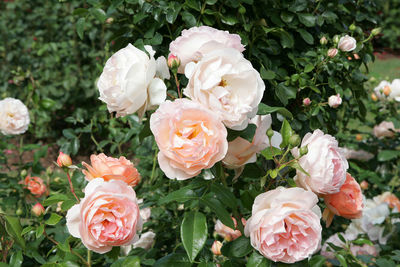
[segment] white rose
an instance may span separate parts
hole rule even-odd
[[[383,91],[385,87],[389,87],[390,89],[391,84],[387,81],[386,80],[382,80],[378,85],[378,86],[375,87],[374,90],[375,95],[380,99],[384,99],[385,98],[385,94],[384,96]]]
[[[324,133],[320,130],[315,130],[312,134],[308,133],[303,137],[301,147],[308,145],[308,153],[299,159],[299,164],[304,170],[308,172],[309,176],[298,170],[295,179],[297,185],[304,188],[312,191],[318,194],[331,194],[339,192],[340,188],[346,180],[346,171],[348,168],[348,163],[341,151],[335,138],[330,135]],[[298,148],[292,149],[292,154],[296,157],[298,157],[300,153]]]
[[[341,105],[342,101],[342,100],[340,96],[340,94],[336,94],[338,95],[333,95],[328,98],[328,103],[330,107],[335,108],[336,108]]]
[[[338,48],[342,51],[347,52],[353,51],[356,48],[357,44],[356,40],[352,37],[348,35],[341,37],[338,44]]]
[[[400,102],[400,79],[394,79],[391,84],[391,91],[389,97],[391,99],[393,99],[397,101],[398,102]]]
[[[201,103],[217,115],[222,120],[226,127],[236,130],[242,130],[246,128],[250,118],[254,117],[256,114],[265,89],[265,85],[258,72],[254,69],[249,61],[245,59],[241,53],[234,49],[230,48],[222,50],[216,50],[205,55],[197,64],[192,62],[188,64],[185,69],[185,75],[190,79],[187,87],[184,91],[185,95],[193,100]]]
[[[151,215],[151,209],[148,207],[140,209],[140,215],[142,219],[143,224],[144,223],[148,221]]]
[[[27,108],[20,100],[12,98],[6,98],[0,101],[0,131],[5,135],[16,135],[21,134],[27,131],[30,122],[29,113]]]
[[[151,46],[144,46],[149,55],[130,44],[129,45],[115,53],[108,59],[97,83],[100,94],[99,99],[106,103],[109,112],[117,112],[117,116],[123,116],[131,114],[137,111],[140,118],[142,117],[145,111],[151,109],[165,101],[166,97],[166,86],[163,81],[159,77],[163,78],[167,78],[168,76],[165,70],[166,62],[165,58],[161,58],[157,64],[154,58],[155,53]],[[160,76],[156,77],[156,73]]]
[[[125,246],[121,246],[122,251],[124,255],[128,255],[132,248],[142,248],[146,250],[149,250],[152,246],[153,245],[156,234],[154,232],[150,231],[144,233],[142,233],[137,241],[131,245]]]
[[[257,156],[255,155],[269,146],[269,139],[266,134],[267,130],[271,127],[272,122],[271,115],[258,115],[252,119],[251,123],[257,126],[252,142],[247,141],[247,140],[240,137],[235,138],[234,140],[228,143],[228,150],[223,162],[227,167],[233,169],[238,168],[248,163],[256,162]],[[271,145],[274,147],[279,148],[279,146],[282,141],[282,135],[274,130],[274,134],[271,139]]]

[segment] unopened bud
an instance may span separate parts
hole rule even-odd
[[[360,56],[356,53],[353,54],[354,58],[355,59],[357,60],[360,59]]]
[[[60,151],[59,155],[57,159],[57,163],[59,167],[67,167],[72,165],[72,161],[69,155],[65,154],[64,153]]]
[[[305,106],[309,106],[311,104],[311,100],[308,98],[304,98],[303,101],[303,105]]]
[[[371,98],[373,101],[377,101],[378,99],[375,93],[373,93],[371,94]]]
[[[289,144],[293,147],[295,147],[299,145],[301,141],[300,137],[298,136],[300,135],[295,134],[293,135],[289,138]]]
[[[340,36],[339,35],[335,35],[333,38],[333,41],[335,44],[339,42],[340,38]]]
[[[328,50],[327,55],[327,56],[332,58],[336,56],[338,52],[338,49],[334,48],[332,48]]]
[[[212,245],[211,250],[213,254],[219,256],[217,255],[221,255],[221,253],[222,243],[219,241],[215,240]]]
[[[23,210],[20,208],[19,207],[16,211],[16,215],[19,216],[21,216],[23,214]]]
[[[324,36],[320,39],[320,44],[322,45],[326,45],[328,42],[327,38]]]
[[[307,145],[300,148],[300,156],[306,155],[308,152],[308,146]]]
[[[172,53],[168,56],[168,60],[167,63],[169,68],[172,69],[176,69],[180,66],[181,62],[179,58],[173,54]]]
[[[363,140],[363,136],[361,134],[357,134],[356,136],[356,140],[359,141]]]
[[[379,34],[380,34],[380,33],[382,29],[383,28],[377,27],[379,28],[374,28],[371,32],[372,35],[375,36]]]
[[[367,181],[365,180],[361,182],[360,185],[361,189],[365,190],[368,189],[369,185]]]
[[[110,17],[106,19],[106,23],[109,24],[111,24],[114,20],[114,18]]]
[[[274,134],[274,130],[273,132],[272,128],[270,128],[266,131],[268,132],[266,133],[269,138],[273,138],[272,137]]]
[[[35,216],[39,217],[40,216],[44,213],[45,210],[43,206],[39,203],[39,202],[35,204],[32,208],[32,212]]]
[[[24,168],[21,172],[21,176],[24,177],[27,175],[27,172]]]
[[[351,24],[349,27],[350,32],[351,31],[355,31],[356,29],[356,25],[355,24]]]
[[[383,89],[383,92],[385,96],[389,96],[391,92],[391,90],[390,86],[386,85]]]

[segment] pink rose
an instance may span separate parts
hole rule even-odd
[[[390,137],[388,138],[394,137],[395,133],[395,132],[399,132],[400,130],[395,128],[393,122],[389,121],[384,121],[377,125],[373,128],[373,133],[377,138]]]
[[[332,48],[328,50],[327,54],[330,58],[334,58],[337,54],[338,53],[338,49],[334,48]]]
[[[121,180],[131,186],[136,186],[139,182],[141,177],[137,170],[134,166],[132,162],[121,156],[119,159],[110,157],[108,157],[103,153],[97,155],[91,155],[90,159],[92,166],[82,161],[83,166],[88,169],[82,171],[85,176],[86,180],[90,181],[96,178],[102,178],[106,181],[113,180]]]
[[[225,157],[228,148],[227,135],[227,130],[217,116],[200,104],[186,99],[178,99],[173,102],[167,101],[161,104],[158,110],[151,115],[150,122],[150,127],[159,148],[158,160],[160,167],[168,178],[173,179],[183,180],[194,177],[199,174],[201,170],[210,168],[217,162],[221,160]]]
[[[232,241],[236,239],[241,236],[241,233],[238,229],[237,231],[237,222],[235,218],[233,217],[232,216],[233,223],[234,221],[235,230],[225,225],[219,220],[217,220],[217,221],[214,228],[217,234],[221,236],[226,240],[228,241]],[[245,225],[246,223],[246,221],[243,217],[242,219],[242,224]]]
[[[43,213],[44,215],[45,210],[41,203],[37,202],[39,203],[37,203],[33,206],[31,210],[34,215],[38,217],[42,215]]]
[[[221,255],[221,253],[222,243],[219,241],[215,240],[212,245],[211,250],[213,254],[217,256],[220,255]]]
[[[40,177],[35,177],[27,176],[23,182],[20,182],[24,184],[26,189],[28,189],[31,193],[32,194],[37,197],[41,197],[43,195],[47,192],[47,190],[46,186],[43,181]]]
[[[339,192],[332,194],[328,194],[324,196],[324,200],[330,212],[348,219],[354,219],[362,217],[363,203],[363,197],[360,186],[354,178],[348,173],[345,182],[341,187]],[[328,216],[327,225],[331,225],[330,224],[333,218],[334,215]]]
[[[297,174],[295,178],[297,185],[318,194],[331,194],[339,192],[340,188],[346,180],[346,171],[348,168],[348,164],[346,159],[339,149],[337,140],[330,135],[324,133],[318,129],[311,133],[307,133],[304,137],[302,141],[301,147],[306,146],[308,147],[308,153],[299,159],[299,163],[302,167],[309,175],[297,170]],[[298,148],[292,149],[292,154],[297,158],[300,154]]]
[[[177,71],[180,73],[184,73],[186,64],[193,61],[197,62],[202,58],[203,54],[212,50],[216,47],[223,48],[233,48],[241,52],[245,50],[243,44],[242,46],[240,36],[236,34],[231,34],[227,31],[223,31],[207,26],[202,26],[198,27],[193,27],[187,30],[183,30],[180,37],[179,37],[174,41],[170,43],[169,49],[171,53],[178,57],[182,61]]]
[[[328,98],[328,103],[330,107],[335,108],[336,108],[341,105],[342,101],[342,97],[341,99],[340,94],[336,94],[338,95],[333,95]]]
[[[357,45],[357,44],[356,40],[352,37],[348,35],[341,37],[338,44],[338,48],[342,51],[347,52],[349,52],[355,49]]]
[[[314,193],[305,190],[301,188],[287,188],[279,187],[275,189],[258,195],[255,200],[252,209],[252,216],[248,220],[245,227],[245,235],[250,237],[251,245],[265,257],[276,262],[293,263],[304,259],[312,255],[319,247],[321,240],[321,230],[320,219],[321,215],[319,207],[317,206],[318,198]]]
[[[100,178],[97,178],[90,181],[85,189],[85,196],[80,203],[73,206],[68,212],[66,217],[68,229],[71,235],[82,240],[82,243],[89,249],[102,254],[111,250],[113,246],[129,245],[135,242],[136,231],[141,228],[141,220],[135,192],[132,188],[122,181],[118,180],[112,180],[107,182]]]
[[[68,166],[72,165],[72,160],[70,156],[66,154],[64,154],[61,150],[57,159],[57,163],[59,167],[68,167]]]
[[[267,130],[271,127],[272,122],[271,115],[266,115],[262,116],[258,115],[251,120],[251,123],[257,126],[257,128],[254,136],[252,142],[250,142],[243,138],[239,137],[228,143],[228,150],[223,162],[228,168],[238,168],[248,163],[255,162],[257,158],[256,154],[268,147],[269,147],[269,139],[266,134]],[[282,137],[279,133],[274,131],[274,134],[271,139],[272,146],[278,148],[282,141]]]

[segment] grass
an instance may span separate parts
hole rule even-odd
[[[400,58],[398,57],[391,57],[382,59],[380,58],[376,58],[375,62],[369,64],[369,72],[368,76],[376,78],[377,81],[386,80],[390,82],[394,79],[399,78],[400,78]]]

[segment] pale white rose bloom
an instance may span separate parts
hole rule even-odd
[[[384,99],[385,97],[384,93],[383,92],[383,91],[385,87],[389,87],[389,88],[391,87],[391,83],[387,82],[389,81],[383,80],[378,84],[379,85],[375,87],[374,90],[375,95],[380,99]]]
[[[30,122],[29,113],[27,108],[20,100],[12,98],[6,98],[0,101],[0,130],[2,134],[7,135],[16,135],[21,134],[27,131]]]
[[[248,60],[246,60],[240,52],[232,48],[228,48],[221,50],[216,50],[205,55],[197,64],[192,62],[188,64],[185,69],[185,74],[188,78],[189,82],[183,93],[194,101],[199,102],[216,114],[222,121],[226,127],[236,130],[242,130],[246,128],[250,119],[254,117],[256,114],[265,89],[265,85],[259,74]]]
[[[391,99],[394,99],[395,101],[400,102],[400,79],[394,79],[391,84],[391,91],[389,95],[390,100]]]
[[[373,154],[361,149],[362,150],[355,150],[347,148],[342,148],[342,151],[346,158],[347,159],[354,159],[362,161],[368,161],[374,157],[374,154]]]
[[[338,48],[342,51],[347,52],[353,51],[356,48],[357,44],[356,40],[352,37],[348,35],[341,37],[338,44]]]
[[[136,111],[141,118],[145,111],[151,109],[165,101],[166,97],[166,86],[161,78],[168,78],[165,68],[166,64],[165,58],[159,60],[158,64],[154,58],[155,51],[149,46],[144,46],[149,55],[130,44],[128,45],[115,53],[108,59],[97,83],[100,94],[99,99],[106,103],[109,112],[117,112],[117,117],[132,114]],[[157,65],[159,68],[157,71]]]
[[[227,167],[233,169],[238,168],[248,163],[256,162],[257,158],[256,154],[270,146],[268,137],[266,134],[267,130],[271,127],[272,121],[271,115],[258,115],[249,122],[257,126],[252,142],[250,142],[245,139],[241,137],[237,137],[232,141],[228,143],[228,150],[223,162]],[[274,134],[271,139],[271,146],[278,148],[282,141],[282,135],[278,132],[274,131]]]
[[[395,134],[395,132],[399,132],[400,130],[395,128],[394,123],[390,121],[383,121],[378,125],[374,126],[373,130],[373,134],[378,138],[389,137],[393,137]]]
[[[121,249],[124,255],[128,255],[131,250],[135,248],[142,248],[146,250],[149,250],[152,246],[153,245],[156,234],[154,232],[150,231],[147,232],[143,233],[142,233],[137,241],[131,245],[125,246],[121,246]]]
[[[148,207],[140,209],[140,215],[142,219],[143,224],[144,223],[148,221],[151,215],[151,209]]]
[[[336,108],[342,104],[342,97],[341,99],[340,94],[336,94],[338,95],[333,95],[328,98],[328,103],[330,107],[335,108]]]

